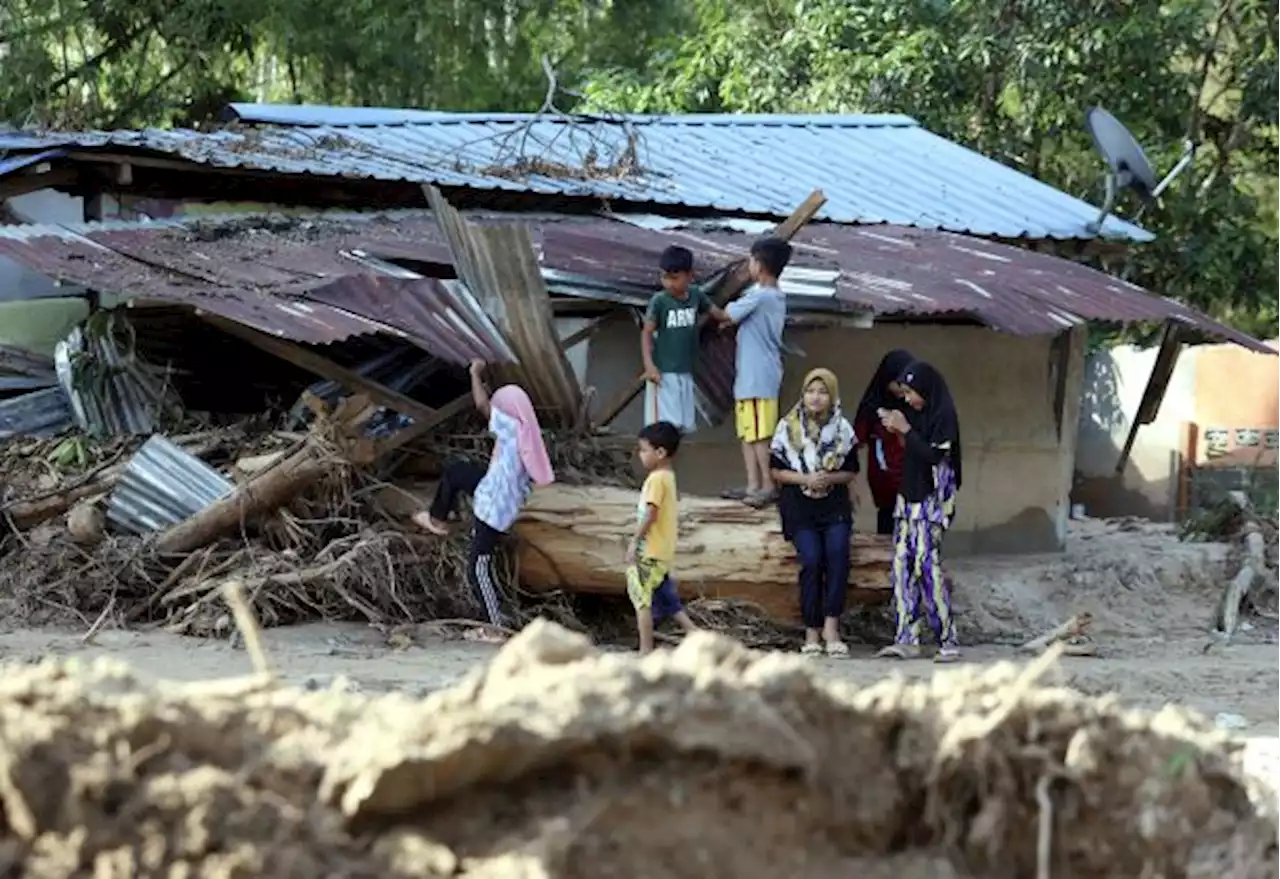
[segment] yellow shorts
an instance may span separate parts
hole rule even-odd
[[[652,609],[655,620],[668,617],[680,612],[683,608],[674,584],[670,578],[668,564],[659,560],[648,558],[637,559],[637,564],[627,568],[626,575],[628,597],[636,610]]]
[[[737,400],[735,406],[736,434],[742,441],[750,443],[770,441],[773,437],[778,421],[778,399],[754,399]]]

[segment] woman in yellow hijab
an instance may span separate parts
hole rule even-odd
[[[778,500],[784,535],[794,544],[800,564],[799,588],[806,635],[802,653],[811,656],[847,657],[849,652],[839,633],[839,621],[844,609],[850,565],[850,548],[853,514],[850,486],[858,470],[855,432],[841,410],[837,378],[830,370],[814,369],[804,378],[802,397],[778,424],[771,446],[771,473],[780,490]]]

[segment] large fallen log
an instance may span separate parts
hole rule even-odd
[[[194,551],[237,529],[243,522],[274,511],[287,504],[300,493],[323,478],[333,467],[332,461],[326,461],[312,444],[307,444],[290,456],[239,486],[228,495],[162,533],[156,538],[155,545],[158,552],[179,554]]]
[[[796,557],[792,545],[783,538],[776,509],[756,510],[737,502],[684,495],[680,501],[680,535],[674,572],[684,597],[733,598],[754,602],[773,618],[791,623],[799,618]],[[634,530],[637,512],[637,493],[609,487],[571,487],[556,485],[535,489],[516,526],[520,582],[535,593],[555,590],[624,595],[623,557],[627,541]],[[857,534],[853,541],[853,566],[849,582],[851,603],[883,602],[888,597],[891,548],[887,537]]]

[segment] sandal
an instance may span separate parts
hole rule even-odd
[[[750,494],[747,488],[732,488],[721,492],[720,497],[726,500],[744,501]]]
[[[753,508],[758,509],[762,509],[772,503],[776,500],[776,492],[772,491],[760,491],[753,494],[747,495],[742,499],[744,503]]]
[[[959,661],[960,657],[960,653],[958,649],[954,647],[943,647],[938,650],[934,657],[934,663],[947,664]]]
[[[446,523],[437,522],[428,512],[423,511],[413,515],[411,519],[413,523],[422,529],[430,533],[443,537],[447,536],[451,533]]]
[[[831,658],[838,659],[845,659],[850,657],[850,651],[847,645],[842,641],[830,641],[826,643],[826,655]]]
[[[877,658],[893,658],[905,660],[919,658],[920,654],[920,649],[917,645],[897,644],[892,644],[883,648],[876,653]]]
[[[803,645],[800,650],[801,655],[807,657],[822,657],[824,650],[822,643],[811,642]]]

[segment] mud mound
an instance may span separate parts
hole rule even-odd
[[[1088,611],[1094,618],[1092,633],[1108,646],[1117,639],[1202,635],[1210,629],[1224,583],[1230,578],[1228,567],[1231,549],[1227,544],[1182,542],[1173,526],[1132,520],[1073,522],[1064,554],[959,560],[951,566],[956,580],[961,637],[968,643],[987,642],[1021,643],[1050,629],[1074,613]]]
[[[208,876],[335,877],[535,876],[556,877],[916,877],[1075,876],[1256,877],[1276,875],[1276,830],[1249,800],[1234,745],[1193,716],[1170,710],[1152,716],[1035,683],[1007,668],[980,674],[960,670],[920,684],[889,680],[856,692],[817,681],[797,657],[757,654],[709,634],[691,638],[676,651],[647,658],[597,654],[581,637],[550,624],[536,622],[471,679],[418,703],[403,697],[284,691],[263,680],[181,687],[142,685],[119,667],[44,666],[8,672],[0,683],[0,875],[40,877]]]

